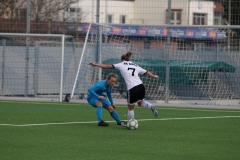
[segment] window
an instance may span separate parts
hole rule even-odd
[[[192,43],[192,50],[197,51],[205,51],[205,43]]]
[[[180,9],[172,9],[171,12],[171,24],[176,25],[182,24],[181,23],[181,16],[182,10]],[[168,11],[167,9],[166,16],[166,24],[168,21]]]
[[[126,16],[124,15],[120,15],[120,23],[125,24],[126,22]]]
[[[181,18],[180,20],[181,14],[181,12],[179,11],[172,11],[171,14],[171,24],[178,25],[176,24],[181,24],[180,22]]]
[[[214,25],[221,25],[222,23],[222,13],[214,13]]]
[[[107,19],[107,23],[113,23],[113,15],[108,14],[107,17],[106,21]]]
[[[71,22],[79,22],[80,20],[80,15],[81,9],[79,8],[67,8],[66,10],[65,17],[66,21]]]
[[[150,40],[144,40],[144,49],[150,49]]]
[[[66,11],[69,12],[75,13],[76,12],[80,12],[80,8],[67,8]]]
[[[193,25],[207,25],[207,14],[203,13],[194,13],[193,16]]]
[[[75,8],[69,8],[69,12],[75,12]]]

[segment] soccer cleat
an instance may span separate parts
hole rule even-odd
[[[151,108],[152,111],[154,116],[157,117],[158,116],[158,112],[155,106],[152,105]]]
[[[127,127],[127,122],[123,121],[121,121],[121,124],[123,127]]]
[[[125,127],[127,126],[127,122],[123,121],[119,122],[121,123],[117,123],[117,125],[121,125]]]
[[[109,124],[104,122],[105,121],[102,121],[98,123],[98,126],[109,126]]]

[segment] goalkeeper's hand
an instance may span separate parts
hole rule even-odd
[[[113,109],[116,109],[116,105],[114,104],[112,104]]]
[[[104,100],[106,98],[104,96],[100,96],[97,98]]]

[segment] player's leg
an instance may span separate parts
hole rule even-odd
[[[96,113],[98,121],[98,126],[108,126],[109,124],[104,122],[102,119],[102,103],[98,100],[94,98],[88,98],[87,100],[90,105],[96,108]]]
[[[128,104],[128,120],[133,119],[134,119],[135,113],[134,112],[134,108],[135,104]]]
[[[158,116],[158,112],[155,106],[150,103],[149,102],[145,100],[142,100],[138,102],[138,105],[141,107],[148,108],[146,109],[151,109],[153,113],[153,114],[156,118]]]
[[[145,96],[145,88],[143,84],[142,84],[138,86],[138,91],[139,95],[138,93],[139,99],[141,101],[138,101],[138,106],[143,107],[149,109],[151,109],[153,113],[153,114],[156,118],[158,116],[158,112],[155,106],[148,102],[149,101],[144,100]]]
[[[128,120],[133,119],[134,119],[135,113],[134,114],[134,109],[135,103],[136,103],[138,99],[137,100],[137,95],[138,93],[136,91],[136,87],[131,88],[128,92],[127,90],[127,94],[128,110]]]
[[[115,119],[115,121],[119,124],[121,124],[121,121],[116,110],[115,111],[113,107],[107,99],[103,99],[105,100],[102,100],[103,107],[108,110],[113,119]]]

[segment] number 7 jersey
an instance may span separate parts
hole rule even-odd
[[[143,75],[146,74],[147,70],[146,70],[142,68],[136,64],[130,61],[122,61],[121,63],[113,64],[112,63],[113,68],[118,69],[121,73],[121,74],[123,77],[127,85],[127,89],[129,90],[134,87],[140,84],[142,84],[142,82],[138,75],[139,74]]]

